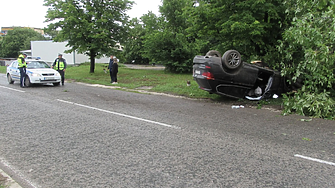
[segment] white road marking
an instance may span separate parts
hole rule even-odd
[[[309,160],[316,162],[317,162],[329,165],[335,166],[335,163],[322,160],[314,158],[304,156],[296,154],[296,155],[293,156],[297,157]]]
[[[2,88],[3,88],[15,91],[19,92],[23,92],[24,94],[25,91],[15,89],[3,86],[0,86]]]
[[[18,171],[13,167],[6,161],[4,159],[0,158],[0,163],[1,163],[8,169],[22,180],[31,187],[33,188],[37,188],[37,186],[36,186],[30,181],[26,178],[25,177],[23,174]],[[20,187],[22,186],[17,186]],[[14,188],[14,185],[13,186]]]
[[[154,121],[141,118],[124,114],[116,112],[114,112],[97,108],[89,106],[76,103],[59,99],[57,99],[58,101],[66,103],[71,104],[82,107],[90,109],[97,110],[103,112],[112,114],[120,116],[137,120],[142,121],[159,125],[175,129],[181,129],[180,127],[163,123]]]

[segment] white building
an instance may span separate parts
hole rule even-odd
[[[34,57],[40,57],[41,59],[47,61],[45,62],[53,63],[58,56],[58,54],[62,54],[63,58],[66,59],[67,64],[79,64],[85,62],[90,62],[89,56],[83,54],[79,54],[75,52],[69,53],[64,53],[64,51],[70,49],[70,47],[65,46],[69,43],[65,42],[41,41],[31,41],[31,56]],[[109,63],[109,57],[104,57],[99,59],[95,59],[96,64],[97,63]]]

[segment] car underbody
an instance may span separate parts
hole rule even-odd
[[[234,50],[229,50],[222,56],[216,51],[210,51],[204,56],[196,56],[193,60],[193,78],[198,84],[200,88],[210,93],[213,93],[234,98],[245,98],[251,100],[258,100],[275,97],[280,95],[283,93],[290,91],[285,78],[281,76],[279,71],[276,71],[269,68],[264,63],[257,61],[250,63],[242,62],[240,54]]]

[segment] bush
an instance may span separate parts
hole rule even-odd
[[[295,113],[306,116],[309,116],[334,120],[335,118],[335,102],[332,98],[329,92],[324,91],[319,93],[310,93],[305,90],[305,87],[304,87],[296,93],[295,92],[293,96],[284,95],[283,103],[284,103],[285,108],[283,112],[284,115]]]

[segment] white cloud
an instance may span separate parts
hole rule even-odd
[[[136,18],[134,17],[140,18],[143,14],[147,14],[149,10],[150,11],[151,11],[158,16],[159,14],[159,7],[162,3],[161,4],[161,0],[132,0],[135,2],[132,9],[129,12],[128,10],[128,15],[132,18]]]

